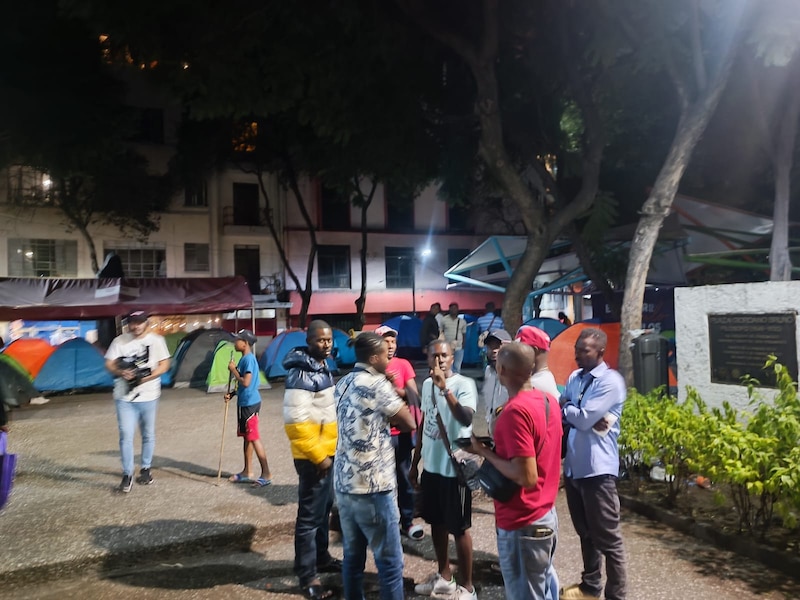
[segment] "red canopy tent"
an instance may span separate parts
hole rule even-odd
[[[189,314],[225,312],[252,308],[253,300],[245,279],[238,276],[214,278],[162,278],[140,279],[117,278],[87,279],[25,278],[0,278],[0,320],[5,321],[20,319],[30,320],[95,319],[121,316],[133,311],[142,310],[152,314]]]

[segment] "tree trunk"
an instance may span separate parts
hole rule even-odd
[[[661,226],[669,213],[682,176],[689,162],[692,151],[706,127],[724,89],[727,77],[718,77],[706,94],[686,109],[680,119],[673,142],[650,195],[643,205],[640,218],[632,240],[622,307],[619,369],[630,387],[633,382],[633,360],[631,351],[632,331],[642,328],[642,308],[648,271]]]
[[[527,237],[525,251],[513,273],[506,288],[502,311],[505,328],[511,333],[516,332],[522,323],[522,311],[523,305],[531,291],[531,284],[537,273],[548,251],[551,241],[549,236],[529,233]]]
[[[361,192],[358,181],[355,182],[357,191],[361,197],[361,217],[360,230],[361,236],[360,263],[361,285],[359,297],[355,300],[355,304],[357,312],[357,321],[359,324],[359,329],[363,329],[365,322],[364,314],[366,299],[367,273],[367,250],[368,242],[367,213],[368,209],[372,202],[377,185],[377,182],[373,180],[369,195],[365,198]]]
[[[792,265],[789,250],[789,235],[788,231],[791,190],[791,176],[800,107],[800,83],[795,75],[799,69],[787,69],[789,74],[787,104],[778,123],[778,136],[774,157],[774,168],[775,194],[773,214],[773,228],[770,252],[770,281],[790,281],[792,276]]]

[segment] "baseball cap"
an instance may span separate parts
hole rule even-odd
[[[257,338],[251,331],[246,329],[241,329],[235,336],[236,339],[241,339],[247,343],[251,346],[257,342]]]
[[[503,329],[496,329],[490,331],[486,337],[486,341],[493,338],[497,340],[502,343],[511,343],[512,339],[509,333]]]
[[[396,330],[386,325],[382,325],[375,329],[374,332],[376,334],[383,337],[389,336],[393,337],[397,337],[398,333]]]
[[[150,316],[144,311],[135,311],[130,313],[127,317],[127,321],[130,323],[138,323],[146,321]]]
[[[550,348],[550,338],[546,332],[536,327],[523,325],[518,331],[515,340],[539,349],[548,352]]]

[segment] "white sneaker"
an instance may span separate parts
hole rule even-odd
[[[438,572],[433,574],[426,580],[422,583],[415,585],[415,593],[419,595],[439,597],[449,598],[457,591],[458,587],[453,576],[449,581],[445,580]]]
[[[473,585],[473,591],[469,591],[464,587],[459,585],[454,593],[450,596],[450,600],[477,600],[478,598],[476,591]]]

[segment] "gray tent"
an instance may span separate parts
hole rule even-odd
[[[191,332],[180,341],[173,357],[170,372],[162,377],[162,385],[181,387],[206,388],[206,380],[212,365],[215,348],[220,341],[233,341],[234,335],[226,330],[216,329],[201,329]]]

